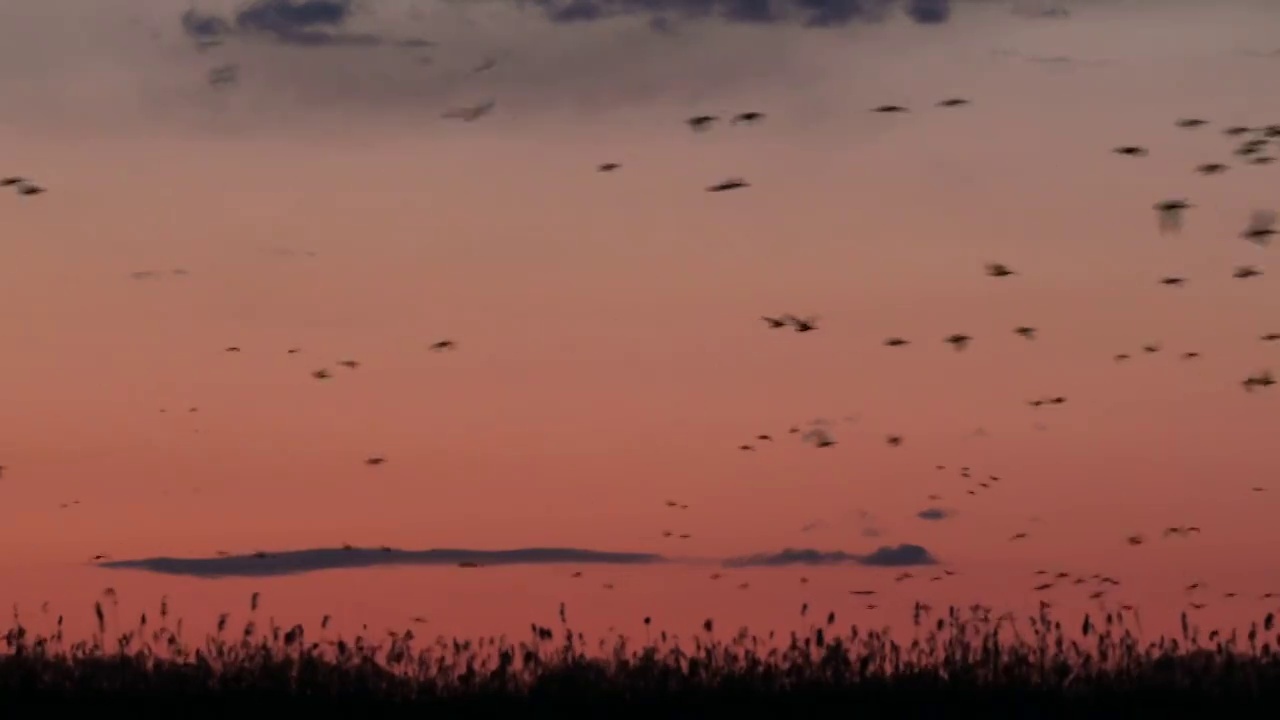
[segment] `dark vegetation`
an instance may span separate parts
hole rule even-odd
[[[531,626],[528,638],[422,639],[411,629],[382,636],[344,638],[330,633],[326,616],[316,637],[302,627],[260,626],[252,616],[238,632],[221,615],[216,631],[197,641],[182,636],[182,621],[172,622],[163,602],[158,624],[143,616],[134,628],[114,634],[100,603],[96,604],[98,631],[89,640],[68,641],[59,616],[44,634],[28,629],[16,613],[0,656],[0,717],[22,717],[34,710],[124,711],[136,716],[215,717],[266,710],[332,717],[719,717],[733,715],[799,717],[826,710],[856,717],[1130,717],[1211,715],[1232,718],[1280,701],[1280,643],[1272,613],[1241,631],[1201,633],[1184,614],[1181,637],[1144,640],[1124,610],[1107,612],[1068,629],[1050,615],[1049,607],[1019,622],[1010,613],[996,618],[987,607],[951,608],[937,618],[928,606],[916,605],[914,627],[895,639],[890,630],[840,626],[834,613],[791,635],[752,635],[746,628],[726,635],[709,620],[692,636],[681,638],[647,628],[643,643],[621,636],[594,644],[569,628],[562,608],[558,627]]]

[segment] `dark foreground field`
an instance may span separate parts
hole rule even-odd
[[[1183,618],[1183,636],[1144,641],[1128,628],[1122,611],[1082,620],[1067,629],[1044,611],[1031,618],[995,617],[986,608],[950,609],[938,619],[917,606],[914,624],[891,640],[889,631],[838,626],[834,613],[792,636],[754,636],[746,630],[725,634],[709,620],[695,634],[679,638],[654,630],[649,640],[590,643],[563,624],[553,628],[533,625],[528,638],[420,639],[410,630],[375,638],[312,637],[302,626],[261,628],[252,620],[238,631],[229,631],[224,615],[215,634],[197,641],[182,638],[182,624],[163,616],[149,626],[146,618],[106,644],[108,626],[98,605],[98,633],[90,640],[73,642],[62,637],[61,617],[45,636],[26,629],[19,618],[6,635],[6,649],[0,657],[0,717],[26,717],[35,711],[128,712],[131,716],[220,717],[268,711],[323,717],[716,717],[739,716],[803,717],[824,710],[857,717],[1220,717],[1271,709],[1280,698],[1280,661],[1272,614],[1236,632],[1201,634]]]

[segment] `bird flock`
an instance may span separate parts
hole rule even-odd
[[[1190,171],[1205,177],[1222,176],[1237,162],[1260,167],[1275,162],[1270,153],[1280,141],[1280,124],[1259,127],[1231,126],[1220,131],[1234,146],[1225,158],[1193,166]],[[783,432],[760,432],[736,448],[743,453],[757,453],[778,444],[781,438],[790,436],[815,449],[833,449],[839,445],[832,421],[821,419],[791,425]],[[1064,584],[1088,586],[1090,599],[1099,599],[1120,581],[1110,575],[1038,570],[1034,591],[1043,592]],[[729,115],[701,114],[685,118],[684,125],[694,133],[707,133],[726,123],[731,127],[751,127],[765,121],[765,113],[752,110]],[[1245,222],[1238,239],[1261,249],[1268,248],[1278,231],[1276,211],[1258,208]],[[1187,197],[1155,201],[1156,229],[1161,235],[1182,232],[1188,212],[1197,208]],[[809,334],[820,330],[820,316],[786,312],[759,316],[766,330]],[[971,496],[998,488],[1001,476],[962,466],[955,469],[960,478],[970,481],[964,492]],[[493,100],[444,112],[442,117],[473,123],[493,113],[498,104]],[[1015,282],[1024,275],[1004,262],[988,261],[978,269],[995,282]],[[1237,380],[1244,390],[1251,393],[1273,387],[1277,383],[1271,370],[1262,368]],[[47,189],[21,176],[0,178],[0,187],[11,188],[21,197],[44,194]],[[960,329],[933,341],[946,344],[953,352],[965,352],[977,339]],[[1111,149],[1116,156],[1136,160],[1150,158],[1153,150],[1142,145],[1122,144]],[[704,187],[707,192],[720,193],[753,187],[745,178],[731,177]],[[212,85],[234,84],[238,73],[234,65],[215,67],[208,78]],[[1048,394],[1026,400],[1029,406],[1042,411],[1068,402],[1067,396]],[[908,352],[916,342],[903,334],[880,340],[887,352]],[[1252,280],[1265,274],[1253,264],[1223,269],[1235,280]],[[1164,539],[1186,539],[1202,533],[1200,526],[1166,527],[1161,534]],[[1045,330],[1029,324],[1010,327],[1009,333],[1026,342],[1035,342]],[[1191,132],[1203,132],[1213,124],[1199,117],[1174,120],[1175,127]],[[881,105],[868,109],[875,114],[906,116],[912,111],[902,105]],[[1177,274],[1158,278],[1157,283],[1173,289],[1184,288],[1192,279]],[[441,339],[424,345],[432,353],[458,350],[455,339]],[[900,431],[886,431],[883,436],[886,447],[901,448],[909,441]],[[937,102],[933,107],[951,109],[971,106],[969,99],[954,97]],[[337,372],[326,366],[310,370],[311,377],[319,381],[331,381]],[[357,359],[334,360],[333,365],[351,373],[363,367]],[[594,167],[598,173],[614,173],[624,169],[620,162],[608,161]],[[1140,353],[1150,355],[1163,351],[1159,341],[1138,344]],[[1131,547],[1148,543],[1147,535],[1135,532],[1122,540]],[[389,462],[384,455],[371,455],[364,459],[364,465],[374,469]],[[161,278],[162,272],[145,270],[131,274],[136,281]],[[663,538],[690,539],[693,534],[664,528],[661,532]],[[957,574],[954,569],[944,569],[928,578],[934,583]],[[1262,342],[1280,342],[1280,332],[1269,331],[1257,335]],[[688,510],[688,504],[669,498],[664,505],[671,510]],[[1022,542],[1032,537],[1025,530],[1008,537],[1009,542]],[[1129,361],[1138,353],[1122,352],[1112,355],[1115,362]],[[905,582],[917,576],[907,570],[896,575],[895,582]],[[865,597],[877,594],[873,589],[849,590],[852,595]],[[1205,589],[1199,581],[1184,588],[1188,594]],[[1179,356],[1186,361],[1200,357],[1200,352],[1186,351]],[[223,348],[230,355],[244,352],[238,344]],[[13,472],[0,464],[0,479],[9,479]],[[284,351],[292,356],[303,350],[293,346]],[[603,589],[615,589],[614,581],[602,582]],[[254,551],[253,557],[270,557],[265,551]],[[929,501],[942,501],[942,495],[930,494]],[[710,574],[712,581],[724,577],[724,572]],[[948,471],[948,465],[934,465],[936,471]],[[570,577],[583,578],[584,572],[577,569]],[[1200,609],[1205,603],[1195,600],[1190,607]],[[170,274],[185,275],[188,271],[176,268]],[[856,423],[859,418],[848,416],[843,422]],[[97,554],[93,561],[107,559],[107,554]],[[461,567],[476,568],[477,563],[461,563]],[[489,70],[490,62],[475,71]],[[1254,485],[1255,493],[1267,488]],[[748,590],[748,582],[737,586]],[[1236,597],[1232,591],[1223,597]]]

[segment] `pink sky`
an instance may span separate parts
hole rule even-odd
[[[816,35],[785,28],[693,28],[703,80],[672,76],[673,92],[595,106],[600,77],[578,77],[544,45],[511,43],[509,76],[478,80],[500,100],[496,114],[470,125],[436,119],[469,90],[403,100],[395,83],[356,102],[310,93],[318,81],[245,63],[244,101],[219,113],[159,69],[117,31],[60,64],[38,55],[26,77],[9,62],[0,86],[29,109],[0,111],[1,174],[26,174],[51,189],[35,199],[1,195],[0,282],[7,310],[0,319],[1,601],[88,608],[101,587],[115,585],[131,608],[171,593],[183,615],[210,617],[261,587],[279,619],[317,617],[332,600],[346,622],[395,623],[422,612],[439,632],[521,628],[568,600],[601,626],[651,614],[689,625],[721,608],[755,624],[788,628],[801,601],[853,611],[856,586],[886,590],[879,622],[904,620],[913,598],[1030,608],[1034,568],[1105,573],[1127,580],[1114,599],[1176,611],[1185,583],[1207,580],[1214,609],[1228,588],[1250,620],[1276,579],[1274,505],[1280,455],[1265,451],[1277,428],[1277,390],[1242,393],[1244,376],[1280,364],[1280,346],[1256,339],[1280,328],[1275,278],[1231,279],[1234,265],[1266,263],[1273,253],[1237,239],[1251,209],[1277,206],[1275,167],[1239,167],[1212,179],[1190,172],[1197,163],[1232,159],[1222,125],[1280,123],[1279,61],[1240,54],[1274,49],[1277,20],[1243,1],[1210,8],[1083,9],[1067,23],[1038,23],[972,7],[946,26],[868,25]],[[497,548],[551,546],[718,557],[799,547],[866,553],[881,544],[918,543],[961,574],[942,583],[893,586],[893,570],[853,567],[736,570],[753,588],[708,587],[707,568],[593,568],[571,583],[567,567],[334,571],[293,578],[203,581],[81,567],[96,552],[126,558],[334,546],[344,541],[364,546]],[[751,37],[778,37],[777,63],[754,85],[730,67]],[[680,122],[694,112],[767,111],[764,125],[693,135]],[[833,429],[839,445],[819,451],[784,435],[792,423],[859,415]],[[1195,203],[1182,236],[1159,237],[1150,204],[1183,195]],[[760,314],[819,314],[819,332],[767,331]],[[1100,61],[1061,68],[991,54],[999,49]],[[587,27],[564,54],[588,62],[604,32]],[[975,498],[954,469],[1004,478]],[[1110,358],[1152,341],[1166,350],[1117,367]],[[754,187],[717,196],[702,187],[739,174]],[[890,101],[915,108],[907,117],[870,116],[865,109]],[[1152,147],[1147,159],[1117,158],[1108,149],[1131,142]],[[174,268],[191,275],[135,282],[129,272]],[[852,516],[868,510],[884,535],[864,538]],[[753,454],[734,449],[764,431],[780,441]],[[936,111],[931,103],[956,94],[974,99],[972,108]],[[1199,525],[1199,537],[1158,540],[1169,525]],[[913,515],[935,504],[958,512],[934,524]],[[955,331],[976,337],[964,354],[940,342]],[[1187,114],[1215,121],[1194,133],[1171,126]],[[1025,400],[1065,394],[1068,404],[1032,411]],[[984,277],[987,261],[1011,264],[1015,278]],[[49,18],[26,13],[32,31],[55,33]],[[640,59],[649,80],[677,69]],[[428,353],[428,344],[456,338],[457,353]],[[1022,323],[1041,329],[1034,343],[1010,333]],[[1169,274],[1191,278],[1182,290],[1156,284]],[[93,94],[95,119],[69,110]],[[905,349],[880,346],[890,334],[914,340]],[[1134,549],[1123,538],[1139,531],[1156,539]],[[603,160],[624,163],[614,176],[593,172]],[[155,15],[173,45],[174,16]],[[1068,607],[1083,593],[1066,589],[1053,596]],[[281,257],[274,249],[314,250],[315,256]],[[601,577],[622,578],[604,601]],[[308,376],[321,366],[335,373],[325,384]],[[14,32],[0,10],[0,41]],[[519,67],[522,52],[545,64]]]

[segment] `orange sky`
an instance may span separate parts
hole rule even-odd
[[[316,94],[317,81],[264,64],[284,49],[244,49],[245,84],[216,112],[202,96],[198,69],[215,61],[180,55],[175,16],[155,13],[156,49],[113,29],[58,62],[37,54],[27,75],[7,62],[0,89],[23,104],[0,109],[1,174],[26,174],[51,189],[35,199],[2,195],[0,355],[0,502],[0,600],[88,607],[100,587],[114,584],[133,606],[171,592],[186,615],[208,617],[260,586],[282,619],[324,613],[316,595],[342,605],[345,620],[397,623],[426,612],[442,633],[550,621],[559,599],[592,605],[593,623],[622,625],[647,612],[691,623],[727,604],[746,621],[786,628],[801,600],[853,609],[847,590],[870,585],[891,591],[881,620],[900,619],[914,597],[1029,607],[1032,570],[1040,567],[1132,577],[1115,599],[1175,610],[1194,579],[1255,597],[1272,589],[1275,493],[1250,493],[1277,477],[1275,390],[1243,394],[1238,381],[1278,362],[1280,347],[1256,339],[1280,328],[1275,278],[1230,279],[1235,264],[1267,265],[1272,253],[1237,239],[1251,209],[1275,206],[1275,168],[1242,166],[1211,179],[1190,172],[1197,163],[1232,158],[1222,125],[1280,123],[1275,60],[1241,55],[1273,48],[1277,20],[1244,1],[1207,8],[1083,9],[1066,23],[1035,22],[973,7],[940,28],[893,23],[806,34],[789,28],[691,28],[679,52],[701,63],[682,73],[657,45],[641,45],[644,85],[671,73],[672,91],[600,96],[603,80],[547,49],[570,35],[512,39],[494,78],[406,100],[394,76],[377,95]],[[331,546],[344,542],[412,548],[565,546],[716,558],[797,546],[865,553],[882,544],[920,543],[961,576],[914,590],[888,582],[895,571],[864,568],[742,570],[752,590],[706,589],[706,568],[593,568],[576,588],[567,568],[379,569],[280,579],[201,581],[79,567],[96,552],[124,558]],[[679,121],[693,112],[767,111],[764,125],[693,135]],[[832,430],[840,445],[819,451],[784,436],[790,424],[857,414]],[[1182,195],[1196,203],[1182,236],[1159,237],[1150,204]],[[754,84],[732,65],[752,38],[776,38],[776,63]],[[447,105],[493,91],[499,111],[471,125],[437,119]],[[768,331],[758,317],[786,312],[820,315],[819,332]],[[1201,535],[1129,548],[1123,538],[1188,523]],[[609,38],[589,26],[562,54],[586,63]],[[962,464],[1004,480],[975,498],[953,469]],[[1059,67],[991,54],[997,49],[1098,61]],[[29,33],[71,42],[50,19],[25,9]],[[1166,350],[1119,367],[1109,358],[1152,341]],[[717,196],[702,187],[739,174],[754,187]],[[1107,152],[1129,142],[1151,146],[1152,157],[1133,161]],[[1020,275],[998,281],[981,273],[985,261],[1008,262]],[[908,116],[871,116],[865,109],[888,101],[914,107]],[[955,518],[929,523],[913,516],[932,504],[957,510]],[[931,103],[956,93],[974,100],[972,108],[936,111]],[[129,272],[175,268],[191,275],[136,282]],[[754,454],[734,450],[762,431],[780,440]],[[872,512],[882,537],[862,537],[856,511]],[[940,342],[953,331],[976,337],[964,354]],[[1197,132],[1171,126],[1187,114],[1215,121]],[[1067,405],[1031,410],[1025,400],[1065,394]],[[193,80],[161,62],[161,52],[197,68]],[[1034,343],[1010,334],[1021,323],[1041,329]],[[457,339],[457,353],[427,352],[442,337]],[[1170,273],[1191,278],[1182,290],[1155,283]],[[890,334],[914,340],[905,349],[880,346]],[[625,578],[603,602],[602,576]],[[624,163],[612,177],[593,172],[605,160]],[[308,372],[327,365],[336,377],[320,384]],[[508,36],[485,25],[488,47]],[[0,41],[14,36],[3,9]]]

